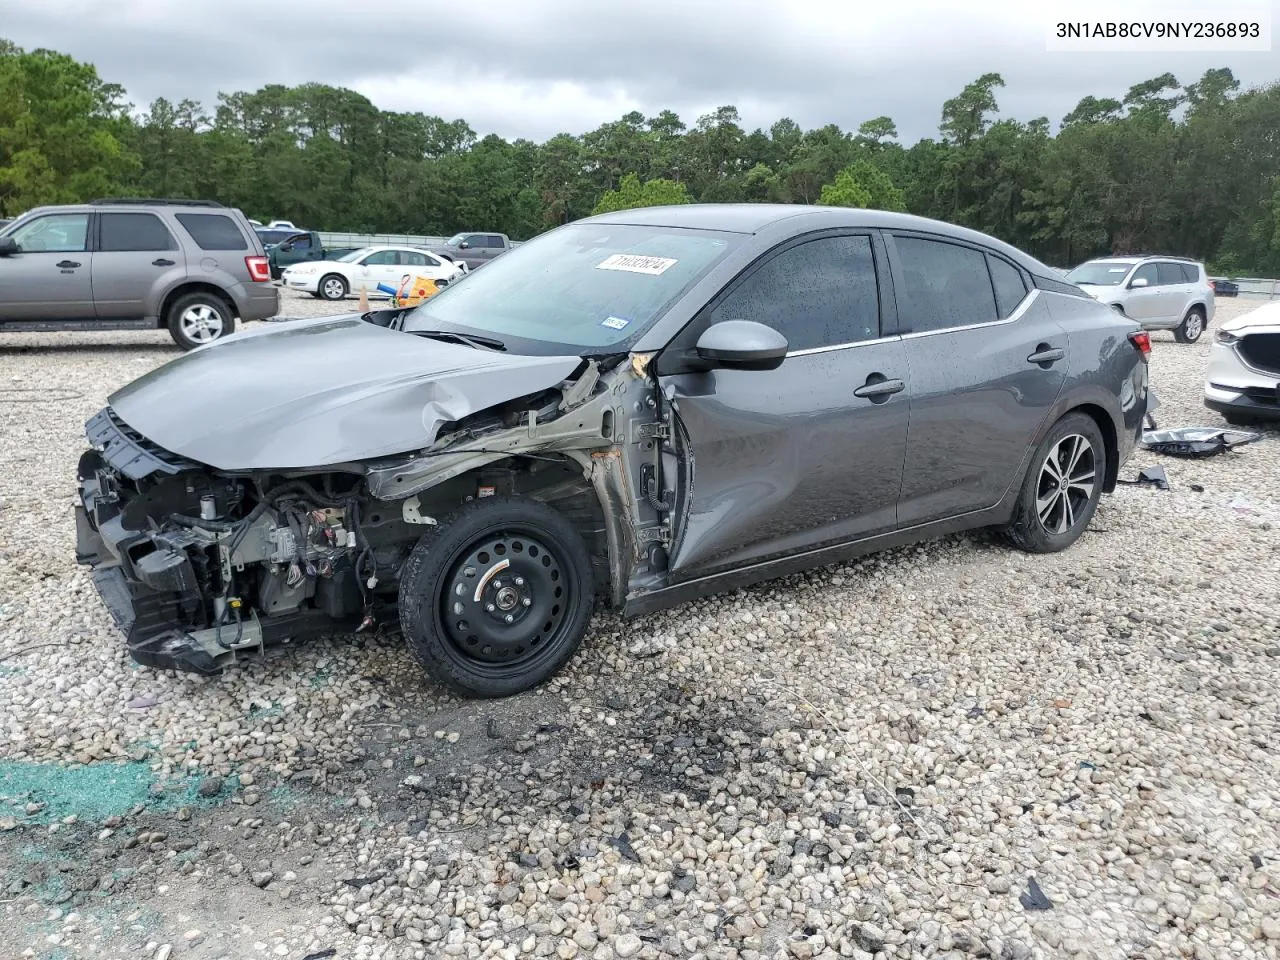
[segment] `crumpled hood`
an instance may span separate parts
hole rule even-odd
[[[1257,332],[1280,332],[1280,301],[1272,301],[1222,323],[1219,329],[1230,333]]]
[[[352,316],[275,324],[238,334],[170,361],[111,395],[108,401],[119,418],[152,442],[178,455],[225,470],[308,468],[410,452],[433,443],[440,425],[510,400],[557,386],[579,367],[581,358],[508,355],[389,330]]]

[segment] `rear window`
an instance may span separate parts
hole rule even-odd
[[[202,250],[213,251],[242,251],[250,248],[239,227],[231,217],[221,214],[187,214],[177,214],[176,218]]]

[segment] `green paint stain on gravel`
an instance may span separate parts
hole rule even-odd
[[[122,764],[95,764],[65,768],[54,764],[3,762],[0,766],[0,816],[11,815],[21,823],[46,824],[74,815],[81,820],[93,822],[125,814],[139,806],[155,811],[170,811],[182,806],[211,806],[218,798],[200,798],[197,792],[201,777],[166,782],[164,791],[156,793],[153,788],[157,781],[148,764],[138,762]],[[25,814],[27,803],[44,804],[36,814]]]

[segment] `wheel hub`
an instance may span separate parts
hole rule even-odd
[[[532,537],[506,534],[487,536],[468,549],[449,574],[440,613],[445,632],[457,652],[468,659],[494,664],[512,664],[537,654],[561,625],[569,608],[566,583],[558,559],[545,545]]]

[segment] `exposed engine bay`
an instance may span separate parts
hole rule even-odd
[[[446,424],[428,446],[398,456],[323,465],[313,469],[219,469],[162,448],[108,406],[86,424],[90,443],[78,466],[77,559],[93,566],[93,579],[127,640],[131,657],[142,664],[212,675],[243,652],[319,634],[395,628],[401,571],[416,542],[440,517],[477,498],[524,496],[550,504],[570,519],[590,551],[596,591],[620,603],[631,580],[662,576],[679,461],[659,424],[661,399],[640,358],[621,356],[606,362],[585,361],[575,378]]]

